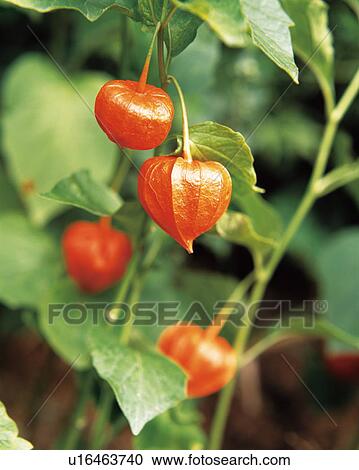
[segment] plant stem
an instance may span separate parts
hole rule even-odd
[[[289,244],[302,222],[314,203],[316,198],[316,193],[315,186],[318,180],[323,176],[330,153],[339,122],[343,117],[359,90],[359,70],[358,70],[338,103],[329,115],[324,131],[315,162],[313,170],[303,197],[286,230],[281,240],[274,250],[267,264],[260,275],[251,295],[244,319],[245,323],[239,330],[234,343],[234,347],[240,358],[245,350],[251,331],[252,321],[256,313],[255,304],[261,300],[268,284],[275,270],[282,258]],[[209,443],[209,449],[217,449],[221,447],[225,426],[229,412],[229,409],[235,387],[235,378],[221,392],[212,425]]]
[[[189,129],[187,112],[185,102],[184,96],[181,88],[177,80],[174,76],[170,75],[169,74],[168,78],[174,85],[178,94],[180,100],[182,112],[183,137],[183,145],[182,154],[184,159],[188,162],[192,162],[192,158],[190,148]]]
[[[168,85],[168,82],[166,70],[166,66],[164,58],[164,31],[161,27],[157,37],[157,45],[158,61],[159,73],[161,84],[161,86],[165,91]]]
[[[166,28],[173,17],[175,13],[176,12],[178,7],[174,5],[170,10],[166,17],[163,19],[162,24],[162,28],[164,29]]]
[[[164,58],[164,32],[166,27],[168,23],[168,21],[166,25],[163,24],[166,22],[166,17],[168,5],[168,0],[164,0],[163,3],[160,22],[161,22],[161,26],[158,33],[157,40],[158,63],[161,86],[165,91],[169,83],[168,82],[167,71],[166,64]]]
[[[125,276],[120,286],[115,302],[124,302],[126,299],[132,283],[137,272],[139,265],[140,260],[142,256],[142,251],[138,246],[131,260]],[[122,344],[127,344],[129,340],[132,328],[132,313],[130,308],[131,318],[127,324],[121,329],[121,333],[120,340]]]
[[[213,338],[217,336],[220,332],[225,323],[229,316],[233,313],[234,309],[233,309],[228,313],[225,312],[228,310],[225,305],[217,314],[213,320],[211,325],[206,328],[206,338]],[[239,283],[233,291],[226,303],[229,303],[243,299],[248,290],[251,286],[253,282],[255,277],[255,273],[251,272],[243,279]],[[222,316],[224,317],[224,321],[221,321]]]
[[[158,22],[155,29],[150,45],[146,58],[140,78],[138,84],[138,92],[142,93],[144,92],[147,81],[150,63],[156,38],[161,26],[161,22]]]
[[[131,166],[131,161],[129,157],[122,148],[119,148],[119,159],[117,167],[111,184],[111,188],[117,193],[119,193],[126,178],[129,170]]]
[[[93,381],[94,376],[93,376],[92,372],[87,372],[83,374],[78,374],[79,380],[80,389],[79,394],[74,412],[71,419],[71,422],[66,431],[66,435],[61,444],[61,449],[68,450],[73,450],[77,448],[78,441],[85,424],[85,412],[87,403],[89,398],[91,394]]]
[[[99,414],[93,426],[91,435],[90,444],[90,449],[98,450],[102,448],[105,439],[105,435],[104,430],[106,423],[109,421],[114,400],[114,396],[112,391],[104,381],[102,384],[99,407],[98,408]]]

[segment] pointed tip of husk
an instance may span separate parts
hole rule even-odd
[[[183,246],[184,246],[184,247],[189,254],[193,254],[193,240],[188,240],[190,241],[186,241]]]

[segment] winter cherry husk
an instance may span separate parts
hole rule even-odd
[[[138,182],[138,193],[139,199],[144,209],[155,222],[189,252],[193,252],[193,240],[210,229],[214,225],[227,209],[230,201],[232,187],[231,178],[228,172],[220,163],[213,161],[202,162],[197,160],[191,161],[182,157],[168,156],[161,156],[148,159],[141,167]]]
[[[112,80],[105,83],[98,93],[95,103],[95,116],[101,128],[113,142],[123,147],[136,150],[145,150],[152,149],[162,144],[170,131],[174,115],[174,108],[171,98],[163,89],[147,84],[147,79],[154,42],[157,33],[156,29],[139,82],[128,80]]]
[[[111,223],[110,218],[103,217],[98,222],[80,221],[76,221],[68,226],[63,236],[62,242],[64,258],[68,273],[82,291],[93,293],[98,293],[108,288],[118,281],[124,274],[132,254],[132,250],[131,243],[127,235],[122,232],[111,227]]]
[[[218,391],[231,381],[236,374],[237,366],[237,356],[236,352],[226,339],[218,336],[219,329],[214,326],[203,329],[197,325],[182,323],[166,328],[158,340],[158,347],[161,352],[179,365],[186,373],[188,378],[187,383],[187,395],[191,398],[197,398],[207,396]]]
[[[183,147],[181,156],[160,156],[151,158],[144,162],[140,170],[138,181],[138,197],[145,210],[154,221],[190,253],[193,253],[193,240],[213,227],[226,210],[230,202],[232,190],[232,184],[230,175],[226,168],[218,162],[193,160],[191,155],[187,114],[183,94],[175,77],[169,76],[178,91],[182,108],[183,128]]]
[[[359,354],[352,352],[344,352],[340,353],[326,353],[325,358],[325,362],[328,372],[332,375],[339,380],[350,383],[354,383],[359,384]]]

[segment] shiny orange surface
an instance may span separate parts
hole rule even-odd
[[[163,89],[147,84],[142,84],[141,89],[138,82],[127,80],[111,80],[103,85],[96,98],[95,105],[95,116],[100,126],[111,140],[119,145],[130,149],[141,150],[153,149],[163,143],[169,133],[174,115],[174,108],[170,97]]]
[[[237,358],[236,353],[232,346],[222,337],[206,337],[206,331],[197,325],[183,324],[178,324],[165,329],[161,335],[158,342],[158,347],[161,352],[182,367],[188,376],[187,389],[187,393],[189,397],[201,397],[209,395],[216,392],[226,385],[235,375],[237,367]]]
[[[230,202],[232,187],[231,178],[228,172],[220,163],[213,161],[200,162],[196,160],[189,162],[180,157],[168,156],[161,156],[148,159],[141,168],[138,183],[138,196],[145,210],[155,222],[189,252],[193,252],[192,244],[194,239],[211,228],[225,212]]]
[[[123,276],[132,253],[131,243],[128,237],[124,233],[114,229],[110,226],[109,221],[104,218],[97,223],[85,221],[81,221],[75,222],[68,226],[64,234],[62,242],[66,267],[70,276],[83,291],[93,293],[100,292],[111,286]]]

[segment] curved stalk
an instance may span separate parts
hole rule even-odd
[[[235,341],[234,346],[240,357],[245,350],[251,331],[251,326],[257,310],[252,306],[260,301],[274,272],[281,260],[290,242],[313,205],[317,197],[315,188],[318,180],[322,177],[325,171],[330,153],[339,123],[353,101],[359,90],[359,68],[338,103],[331,112],[328,118],[311,175],[305,193],[286,230],[282,238],[274,250],[267,264],[263,269],[253,290],[250,299],[244,320],[245,324],[239,329]],[[223,439],[223,435],[235,386],[235,380],[232,380],[221,392],[214,418],[212,424],[209,445],[209,449],[216,449],[220,448]]]
[[[145,89],[147,81],[149,71],[149,67],[152,55],[155,42],[156,38],[161,26],[161,22],[158,22],[155,29],[150,45],[146,58],[140,78],[138,84],[138,92],[143,93]]]
[[[184,159],[188,162],[192,162],[192,158],[190,148],[189,129],[187,112],[183,93],[178,81],[174,76],[170,75],[169,74],[168,78],[174,85],[178,94],[180,101],[182,112],[182,116],[183,138],[183,145],[182,154]]]

